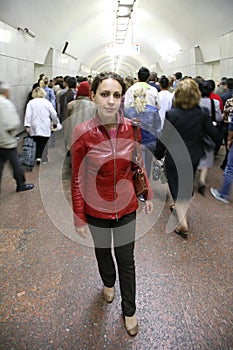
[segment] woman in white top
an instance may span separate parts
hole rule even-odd
[[[174,93],[173,93],[168,90],[169,86],[169,79],[164,75],[160,77],[159,82],[159,83],[161,90],[159,93],[160,101],[161,106],[159,110],[159,114],[161,119],[161,130],[163,127],[166,112],[172,108],[172,102],[174,95]]]
[[[45,99],[46,93],[43,88],[38,87],[33,90],[32,94],[33,100],[29,101],[26,107],[26,111],[25,116],[24,125],[28,134],[35,140],[36,144],[36,160],[39,165],[41,161],[41,159],[43,163],[48,163],[48,149],[47,144],[49,139],[51,135],[51,121],[55,127],[58,122],[57,114],[51,102]]]
[[[220,108],[220,104],[218,100],[213,99],[212,101],[210,97],[211,87],[210,82],[206,81],[202,81],[204,82],[199,83],[199,87],[202,97],[200,101],[200,107],[204,108],[209,111],[209,114],[212,121],[213,126],[214,125],[218,122],[222,122],[222,116]],[[204,196],[206,187],[206,180],[208,172],[208,169],[212,167],[214,164],[214,155],[215,149],[213,148],[211,149],[205,149],[205,155],[201,158],[199,163],[198,165],[198,169],[200,173],[199,177],[198,192],[202,195]],[[214,115],[215,113],[215,117],[214,119]]]

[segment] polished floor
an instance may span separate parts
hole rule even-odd
[[[122,321],[118,279],[116,286],[116,296],[113,304],[106,304],[101,295],[102,285],[98,273],[92,245],[90,238],[80,241],[73,228],[72,215],[70,203],[70,172],[69,159],[65,158],[62,135],[60,130],[56,135],[57,147],[49,149],[49,164],[37,166],[32,171],[26,173],[27,181],[35,183],[35,188],[27,192],[16,193],[14,181],[8,167],[5,168],[0,196],[1,272],[0,289],[1,293],[0,306],[0,350],[151,350],[157,349],[170,350],[228,350],[233,349],[233,221],[232,217],[233,197],[230,205],[219,202],[210,195],[209,186],[217,187],[221,184],[223,171],[219,168],[223,155],[222,149],[215,160],[215,165],[209,172],[207,189],[205,197],[195,192],[188,214],[190,233],[187,240],[166,229],[170,214],[169,203],[166,198],[166,186],[158,181],[153,183],[155,195],[153,216],[147,218],[139,209],[135,253],[137,277],[137,313],[139,321],[139,334],[134,338],[128,337]]]

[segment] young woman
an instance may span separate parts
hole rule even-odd
[[[210,98],[211,89],[211,85],[208,81],[204,81],[199,84],[199,88],[201,93],[200,106],[206,108],[209,113],[212,122],[214,121],[219,123],[223,120],[220,108],[220,102],[215,99]],[[198,192],[204,196],[206,187],[206,181],[209,169],[214,166],[214,155],[217,149],[214,148],[210,149],[205,149],[205,154],[200,160],[198,167],[199,172],[200,170],[199,179]],[[223,135],[219,134],[220,142],[218,142],[217,151],[221,144],[222,139]],[[218,130],[217,126],[216,128],[217,132]]]
[[[112,237],[114,244],[114,251],[118,269],[122,303],[122,310],[126,329],[129,335],[134,336],[138,331],[138,323],[136,315],[135,292],[136,286],[135,277],[134,247],[136,210],[138,206],[138,201],[133,188],[132,171],[136,166],[132,160],[134,151],[134,134],[131,122],[119,114],[121,98],[124,93],[125,85],[122,78],[118,74],[103,72],[96,76],[92,85],[92,98],[97,107],[97,112],[94,118],[90,119],[75,127],[73,138],[72,153],[72,200],[76,230],[81,236],[85,236],[87,224],[88,224],[94,243],[96,256],[100,275],[103,282],[103,297],[110,304],[114,298],[114,286],[116,279],[116,270],[111,249]],[[152,203],[149,199],[146,204],[146,212],[152,213]],[[140,131],[138,137],[140,141]]]

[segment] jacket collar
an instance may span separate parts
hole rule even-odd
[[[94,118],[93,118],[95,126],[95,127],[100,128],[104,127],[104,125],[101,120],[97,112]],[[123,123],[124,118],[123,116],[123,112],[121,111],[120,110],[117,114],[117,127],[119,127],[119,125]]]

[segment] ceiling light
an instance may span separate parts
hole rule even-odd
[[[119,0],[118,3],[119,1],[119,5],[133,5],[134,1],[135,0]]]
[[[118,31],[123,31],[123,30],[127,31],[127,25],[118,25],[117,28]]]
[[[131,13],[132,10],[132,6],[121,6],[121,4],[118,8],[118,13],[116,14],[120,17],[129,17]]]
[[[125,34],[127,33],[124,32],[117,32],[116,34],[116,38],[125,38]]]
[[[122,24],[127,25],[129,20],[129,18],[127,17],[118,17],[117,20],[118,26],[120,24],[121,25]]]
[[[128,33],[127,32],[127,30],[125,29],[117,29],[117,33],[124,34]]]

